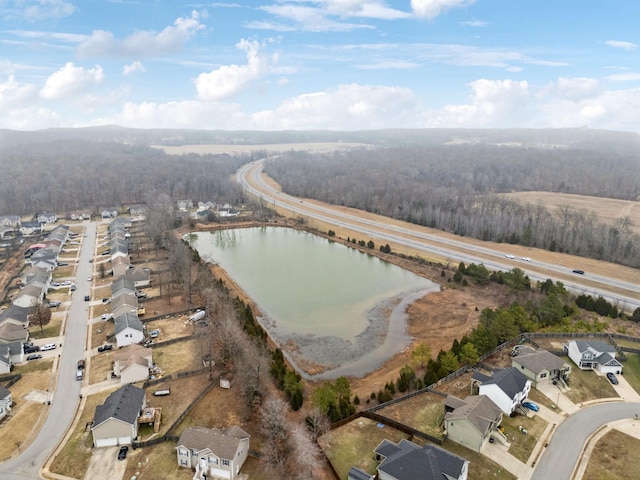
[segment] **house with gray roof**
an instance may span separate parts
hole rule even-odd
[[[468,476],[468,461],[439,447],[429,444],[420,446],[403,438],[398,444],[385,439],[375,448],[376,459],[381,461],[377,468],[379,480],[466,480]]]
[[[448,394],[445,401],[445,409],[444,424],[447,438],[479,453],[492,436],[499,437],[506,443],[506,439],[498,429],[503,417],[503,412],[487,395],[474,395],[461,399]]]
[[[585,341],[581,340],[571,340],[564,345],[564,349],[567,353],[570,359],[582,370],[595,370],[601,373],[611,373],[620,374],[622,371],[622,365],[616,358],[617,351],[613,345],[604,341],[594,340]]]
[[[26,328],[29,326],[30,315],[32,310],[32,306],[26,307],[22,307],[18,305],[13,304],[6,310],[0,314],[0,324],[4,324],[6,322],[10,323]]]
[[[138,419],[142,410],[146,406],[145,391],[141,388],[128,384],[110,394],[105,400],[103,404],[96,407],[91,430],[95,447],[101,447],[132,444],[138,434]]]
[[[122,279],[126,281],[127,280],[133,282],[135,288],[144,288],[150,286],[150,269],[146,268],[135,267],[135,268],[126,269],[125,273],[117,277],[116,280]]]
[[[238,477],[240,470],[248,455],[250,435],[237,425],[224,429],[208,428],[195,426],[187,429],[181,435],[176,448],[178,465],[187,468],[195,469],[194,479],[203,480],[212,476],[232,480]]]
[[[137,298],[134,293],[128,291],[122,292],[112,298],[111,305],[111,309],[113,318],[116,318],[122,315],[129,313],[136,313],[138,306],[138,302]]]
[[[491,376],[484,375],[480,372],[476,371],[472,374],[472,381],[479,386],[479,394],[488,396],[505,414],[509,415],[514,412],[522,402],[526,400],[531,387],[531,381],[522,373],[516,368],[511,367],[502,369],[495,370]]]
[[[24,308],[30,308],[34,306],[43,300],[45,293],[44,289],[35,285],[29,284],[23,288],[16,294],[12,300],[12,304]]]
[[[370,474],[363,470],[357,467],[353,466],[349,471],[348,475],[347,480],[374,480],[375,476]]]
[[[11,359],[11,354],[10,349],[8,345],[0,345],[0,374],[10,373],[12,368],[13,363]]]
[[[13,403],[12,396],[11,392],[6,388],[0,384],[0,420],[6,416],[7,414],[11,412],[11,408]]]
[[[40,223],[32,221],[28,221],[26,222],[22,222],[19,229],[20,233],[24,236],[32,235],[41,233],[42,229],[42,225]]]
[[[26,342],[29,336],[29,331],[23,325],[19,325],[11,322],[0,322],[0,345],[15,342]]]
[[[0,226],[7,227],[12,231],[17,231],[21,224],[21,217],[17,215],[5,215],[0,217]]]
[[[525,376],[531,380],[532,386],[536,388],[560,381],[565,382],[568,380],[571,370],[570,364],[561,358],[546,350],[542,349],[536,350],[526,345],[512,351],[512,367],[519,369]]]
[[[118,348],[129,345],[140,343],[144,340],[143,325],[136,313],[126,313],[115,317],[115,332],[117,347]]]

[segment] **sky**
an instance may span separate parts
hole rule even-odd
[[[263,0],[196,3],[167,0],[0,0],[0,128],[19,130],[110,125],[140,128],[181,128],[239,130],[362,130],[386,128],[548,128],[585,127],[640,132],[640,0]]]

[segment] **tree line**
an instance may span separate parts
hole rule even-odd
[[[613,224],[600,223],[592,212],[565,208],[553,213],[540,204],[521,203],[498,194],[516,191],[539,190],[634,200],[640,198],[640,158],[635,154],[590,150],[504,147],[487,145],[452,145],[444,146],[361,149],[328,153],[290,152],[266,163],[265,170],[287,193],[368,211],[417,224],[483,240],[524,245],[599,259],[636,267],[640,266],[640,237],[632,231],[629,217],[622,217]]]

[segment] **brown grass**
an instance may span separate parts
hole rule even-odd
[[[583,371],[576,367],[572,368],[568,383],[570,390],[565,394],[571,401],[578,404],[584,402],[604,398],[619,398],[619,396],[606,377],[593,371]],[[570,362],[567,356],[562,358]]]
[[[526,463],[548,423],[538,416],[526,417],[518,415],[514,417],[504,416],[501,424],[504,428],[504,432],[509,438],[511,445],[509,449],[509,453],[524,463]],[[527,430],[527,434],[522,433],[519,429],[520,426]]]
[[[608,224],[613,224],[618,219],[623,218],[628,216],[631,220],[632,224],[632,228],[636,233],[640,234],[640,202],[569,194],[548,192],[515,192],[502,195],[519,201],[523,203],[542,204],[552,212],[556,213],[561,207],[568,206],[574,210],[581,210],[595,214],[599,221]]]
[[[626,480],[630,478],[634,478],[640,471],[640,457],[637,453],[640,449],[640,440],[614,429],[603,436],[598,442],[592,453],[586,470],[583,476],[583,480]]]
[[[92,437],[90,430],[85,431],[85,425],[93,420],[96,406],[102,404],[107,396],[116,389],[105,391],[86,397],[86,403],[78,421],[69,438],[69,439],[60,452],[54,459],[50,467],[51,472],[74,478],[83,478],[84,474],[87,470],[91,459]]]
[[[425,393],[385,408],[378,411],[379,414],[410,426],[422,432],[437,438],[444,438],[444,432],[441,426],[444,416],[444,398],[434,394]]]

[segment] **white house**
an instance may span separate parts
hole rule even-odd
[[[13,402],[11,393],[8,389],[1,385],[0,386],[0,419],[4,418],[11,411],[11,407]]]
[[[115,318],[115,332],[117,347],[118,348],[129,345],[140,343],[144,340],[143,325],[135,313],[125,313]]]
[[[239,475],[240,469],[248,456],[250,435],[238,426],[233,426],[223,430],[206,428],[197,426],[186,429],[181,435],[176,448],[178,465],[188,468],[195,468],[194,479],[202,480],[213,476],[233,480]]]
[[[11,373],[12,362],[10,348],[6,345],[0,345],[0,374]]]
[[[30,308],[34,306],[43,300],[44,294],[44,290],[34,285],[29,285],[25,287],[13,298],[12,303],[13,305],[24,308]]]
[[[474,372],[472,376],[473,382],[479,384],[479,395],[485,395],[491,399],[505,414],[510,415],[522,402],[526,400],[531,387],[531,381],[522,373],[516,368],[511,367],[494,371],[491,376],[487,376],[479,372]]]
[[[95,447],[102,447],[131,444],[138,434],[138,418],[146,405],[145,394],[144,390],[129,384],[122,387],[109,395],[102,405],[97,405],[91,429]]]
[[[601,373],[614,373],[619,374],[622,370],[622,364],[616,358],[617,353],[615,347],[607,342],[594,340],[585,341],[579,340],[572,340],[564,345],[564,349],[567,353],[570,359],[582,370],[596,370]]]
[[[376,458],[381,461],[377,468],[379,480],[466,480],[468,476],[468,461],[439,447],[429,444],[421,446],[403,438],[398,444],[385,439],[375,449]]]

